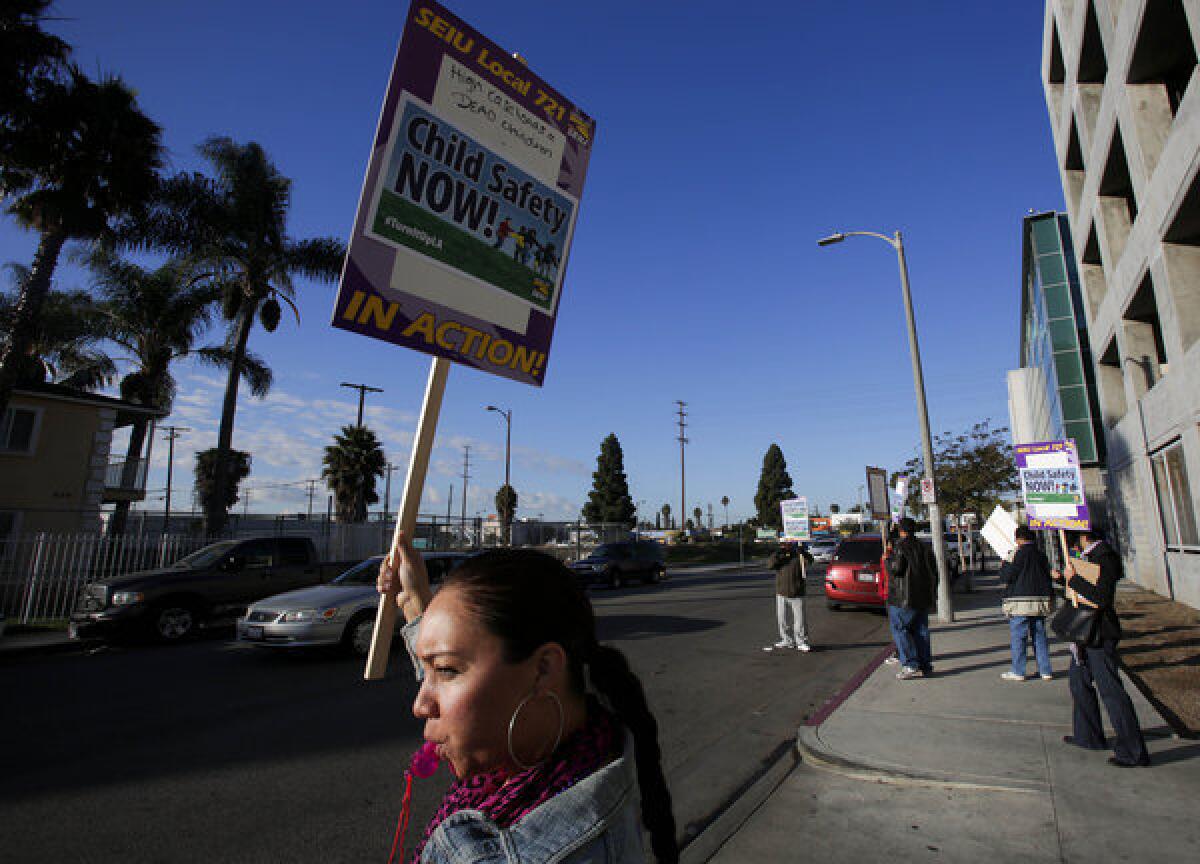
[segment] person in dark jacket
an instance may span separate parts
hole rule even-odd
[[[805,560],[807,553],[798,549],[794,541],[785,540],[768,560],[768,567],[776,572],[776,609],[780,640],[773,645],[764,647],[763,651],[794,649],[804,652],[812,650],[807,638],[804,610],[805,580]]]
[[[906,516],[898,522],[899,540],[887,550],[887,567],[889,575],[887,609],[902,668],[896,677],[904,681],[920,674],[931,677],[933,670],[927,611],[934,606],[937,571],[932,549],[915,537],[916,523]]]
[[[1099,608],[1097,623],[1089,640],[1073,643],[1069,679],[1073,708],[1073,733],[1063,741],[1085,749],[1104,750],[1106,744],[1097,695],[1097,690],[1116,734],[1111,764],[1123,767],[1145,766],[1151,763],[1133,705],[1120,680],[1117,645],[1121,637],[1121,629],[1115,606],[1116,584],[1124,575],[1120,558],[1095,530],[1076,533],[1072,545],[1082,558],[1099,567],[1099,577],[1094,585],[1077,573],[1068,561],[1062,574],[1054,573],[1055,579],[1066,583],[1067,587]]]
[[[1050,565],[1045,555],[1035,544],[1033,531],[1026,526],[1019,526],[1015,533],[1017,547],[1011,561],[1006,562],[999,574],[1000,581],[1004,584],[1003,609],[1009,620],[1011,649],[1011,669],[1000,676],[1005,680],[1022,681],[1026,680],[1027,642],[1032,641],[1039,673],[1042,680],[1051,680],[1053,675],[1046,630],[1046,618],[1054,610],[1054,591]]]

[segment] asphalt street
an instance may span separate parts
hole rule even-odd
[[[0,715],[3,767],[0,777],[0,859],[16,861],[157,862],[386,861],[403,790],[402,771],[420,740],[420,725],[409,712],[416,687],[398,644],[387,681],[363,683],[360,663],[330,650],[281,654],[234,644],[225,630],[183,646],[136,646],[89,653],[26,658],[0,666],[5,705]],[[667,775],[682,836],[697,833],[795,732],[796,725],[850,678],[888,638],[885,618],[871,611],[828,611],[820,594],[820,571],[811,574],[808,607],[813,653],[761,651],[776,638],[772,577],[757,570],[676,573],[663,584],[593,592],[602,638],[623,648],[641,677],[659,721]],[[445,786],[444,772],[415,786],[412,824],[419,832]]]

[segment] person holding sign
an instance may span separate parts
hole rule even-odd
[[[1039,673],[1043,680],[1051,680],[1053,676],[1046,630],[1046,617],[1054,611],[1054,592],[1049,563],[1045,555],[1035,544],[1033,530],[1023,525],[1014,529],[1016,546],[1011,559],[1004,564],[998,577],[1004,585],[1003,610],[1009,620],[1011,643],[1011,669],[1000,676],[1006,681],[1024,681],[1027,661],[1027,642],[1032,641]]]
[[[399,534],[394,553],[381,567],[377,586],[383,594],[393,594],[408,623],[402,632],[420,685],[412,713],[425,721],[424,738],[456,778],[426,829],[412,860],[427,864],[467,861],[540,862],[644,862],[643,825],[659,862],[678,862],[671,798],[663,775],[656,720],[647,705],[641,684],[618,649],[597,642],[592,605],[567,568],[551,556],[528,550],[495,550],[472,558],[447,575],[440,591],[432,596],[424,563],[406,535]]]
[[[915,537],[916,523],[912,518],[906,517],[900,520],[897,527],[899,539],[894,548],[890,543],[887,549],[886,562],[889,578],[888,587],[887,608],[901,666],[896,678],[903,680],[915,678],[920,674],[929,678],[933,673],[928,617],[928,612],[936,603],[937,568],[932,549]]]
[[[798,550],[796,541],[785,538],[779,547],[768,559],[768,568],[776,572],[776,611],[780,640],[773,645],[764,647],[764,651],[795,649],[804,652],[812,651],[807,636],[804,609],[805,583],[805,562],[811,560],[806,551]]]
[[[1117,646],[1122,634],[1115,606],[1116,583],[1124,576],[1120,559],[1094,528],[1076,533],[1071,546],[1091,567],[1076,567],[1068,560],[1062,573],[1054,572],[1055,581],[1064,581],[1069,593],[1077,594],[1080,602],[1093,606],[1097,610],[1091,632],[1085,640],[1073,643],[1069,679],[1073,705],[1073,733],[1063,741],[1085,749],[1104,750],[1106,746],[1097,695],[1097,690],[1116,734],[1114,754],[1108,762],[1121,767],[1148,766],[1150,760],[1133,705],[1120,680]],[[1095,579],[1086,578],[1085,570],[1095,572]]]

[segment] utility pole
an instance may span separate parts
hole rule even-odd
[[[359,395],[357,418],[357,426],[362,427],[363,423],[364,403],[366,392],[380,393],[384,392],[381,388],[377,388],[366,385],[342,382],[340,386],[358,391]]]
[[[310,523],[312,519],[312,511],[316,485],[318,481],[317,479],[309,479],[304,482],[308,485],[307,495],[308,499],[307,519]]]
[[[680,515],[680,526],[686,526],[687,511],[686,500],[685,444],[690,440],[685,436],[686,422],[686,410],[687,403],[681,400],[676,400],[678,417],[678,424],[679,430],[678,439],[680,447],[681,482]]]
[[[390,512],[390,496],[391,474],[400,467],[389,462],[385,466],[385,505],[383,517],[383,521],[386,525]]]
[[[450,522],[452,517],[452,509],[454,494],[454,484],[450,483],[447,507],[447,526]]]
[[[169,534],[169,525],[171,504],[174,441],[181,436],[181,432],[192,431],[187,427],[172,426],[163,427],[169,449],[167,471],[163,527],[162,534]]]
[[[467,499],[468,481],[471,475],[469,474],[470,460],[470,445],[464,445],[464,458],[462,480],[463,478],[461,510],[461,523],[465,530],[467,510]]]

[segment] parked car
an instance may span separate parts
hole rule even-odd
[[[944,535],[946,550],[946,563],[951,575],[951,583],[957,580],[962,571],[962,559],[959,553],[955,536],[949,533]],[[924,543],[932,547],[932,532],[918,532],[914,535]]]
[[[813,558],[815,563],[820,563],[827,564],[831,562],[839,542],[837,538],[822,538],[814,539],[809,546],[809,551]]]
[[[842,540],[838,545],[825,573],[825,595],[829,608],[836,609],[843,605],[875,607],[881,607],[886,603],[887,591],[887,574],[883,559],[883,547],[881,535],[876,534],[856,534]]]
[[[359,656],[369,652],[380,596],[376,588],[376,581],[383,556],[374,556],[349,569],[329,583],[273,596],[257,601],[248,608],[245,616],[237,621],[237,637],[239,641],[263,647],[294,648],[340,644]],[[423,553],[431,584],[440,584],[444,575],[470,557],[467,553]]]
[[[662,545],[653,541],[642,540],[606,543],[596,547],[589,555],[568,565],[583,585],[598,583],[617,589],[627,582],[637,579],[648,584],[660,581],[666,576],[665,555]]]
[[[323,572],[312,540],[302,537],[262,537],[222,541],[206,546],[165,568],[142,571],[89,583],[82,589],[68,624],[69,639],[146,633],[166,642],[178,642],[193,634],[202,623],[213,619],[241,615],[249,604],[263,597],[321,582]]]

